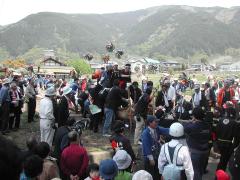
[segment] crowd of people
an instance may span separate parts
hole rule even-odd
[[[69,76],[69,80],[46,76],[37,75],[33,77],[16,76],[3,78],[0,82],[0,120],[1,126],[0,145],[0,174],[2,179],[19,179],[23,180],[32,179],[48,180],[52,179],[91,180],[146,180],[150,179],[157,180],[178,180],[182,179],[195,180],[201,180],[208,171],[207,167],[210,154],[220,154],[220,159],[215,172],[216,179],[230,179],[229,171],[233,180],[240,180],[240,163],[239,104],[240,92],[238,79],[229,78],[222,80],[211,78],[203,84],[188,80],[185,73],[178,79],[174,79],[169,76],[162,78],[159,83],[161,88],[156,89],[157,85],[145,79],[140,86],[138,81],[131,82],[131,65],[127,63],[123,69],[119,69],[117,64],[109,64],[105,67],[94,73],[91,78],[79,78],[75,75]],[[35,116],[37,97],[41,91],[45,92],[39,103],[39,119],[40,139],[29,137],[26,143],[27,150],[21,150],[11,141],[4,137],[14,131],[18,131],[21,124],[21,116],[24,102],[27,108],[27,122],[31,123],[37,120]],[[106,159],[97,164],[90,164],[89,154],[81,141],[82,131],[87,128],[98,136],[108,137],[114,153],[112,159]],[[134,127],[134,136],[133,141],[126,135],[125,130],[128,126]],[[186,97],[184,91],[188,88],[193,88],[193,96]],[[76,112],[81,120],[77,121],[71,117],[71,112]],[[133,146],[142,151],[141,156],[137,156]],[[142,160],[143,166],[139,171],[138,160]]]

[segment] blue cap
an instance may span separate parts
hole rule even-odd
[[[157,119],[157,117],[153,115],[147,115],[147,122],[150,123],[154,121],[159,121],[159,119]]]
[[[116,163],[115,161],[111,159],[106,159],[108,160],[103,160],[100,162],[99,171],[101,177],[105,179],[112,179],[116,176],[118,172],[118,168]]]

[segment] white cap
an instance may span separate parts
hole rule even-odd
[[[184,128],[181,123],[175,122],[177,123],[173,123],[170,127],[169,131],[169,135],[171,135],[173,137],[182,137],[184,134]]]

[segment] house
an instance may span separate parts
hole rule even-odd
[[[182,68],[182,64],[176,61],[165,61],[161,63],[167,67],[167,68],[180,69]]]
[[[55,78],[68,78],[70,71],[74,70],[74,68],[72,67],[67,66],[65,63],[59,61],[52,50],[45,50],[44,52],[44,56],[43,61],[41,61],[39,66],[34,66],[33,69],[35,73],[42,75],[53,75],[57,77]]]
[[[240,71],[240,61],[234,63],[230,62],[227,62],[223,63],[218,67],[220,71]]]

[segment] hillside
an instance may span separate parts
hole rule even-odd
[[[155,57],[162,55],[185,58],[201,52],[205,53],[209,55],[224,54],[226,49],[232,48],[236,49],[240,49],[240,8],[236,7],[228,9],[219,7],[209,8],[202,8],[183,6],[162,6],[131,12],[108,14],[66,14],[45,12],[31,15],[14,24],[2,27],[0,27],[0,48],[15,57],[26,53],[33,48],[62,49],[65,51],[81,54],[88,52],[100,54],[105,52],[104,48],[107,42],[112,41],[119,47],[128,51],[127,54]]]

